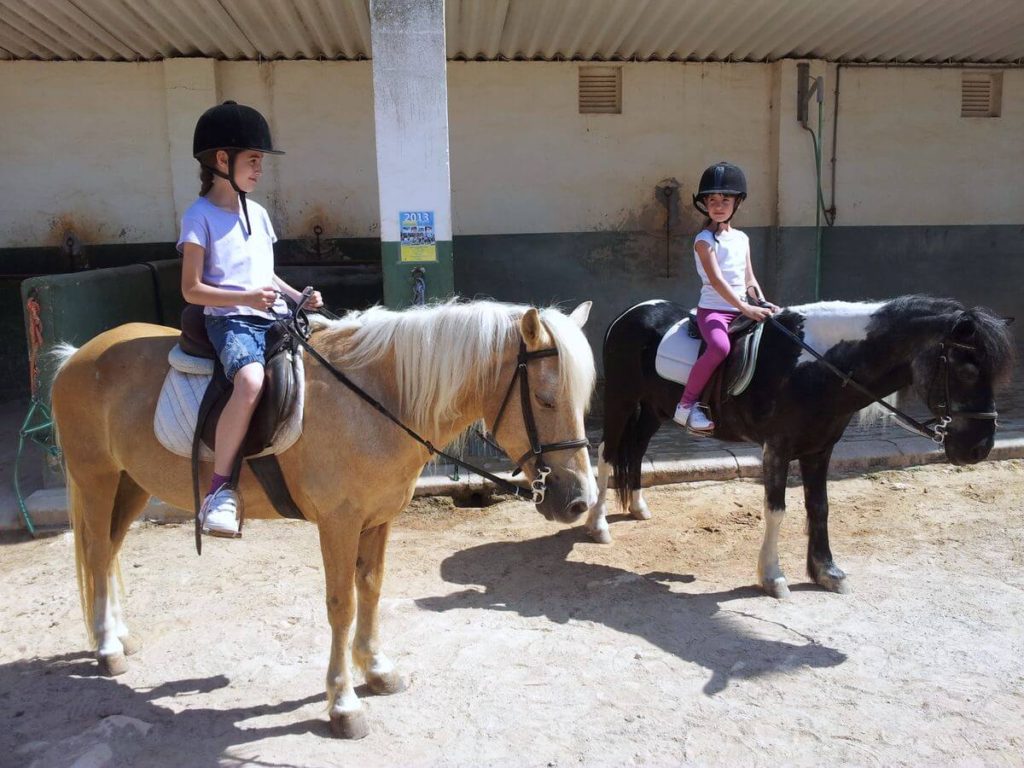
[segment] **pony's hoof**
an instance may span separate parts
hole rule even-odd
[[[651,518],[651,514],[650,510],[646,504],[629,508],[630,515],[637,520],[648,520]]]
[[[354,712],[332,713],[330,717],[330,724],[332,735],[337,738],[356,740],[364,738],[369,734],[369,728],[365,714],[361,711],[352,711]]]
[[[390,695],[400,693],[408,688],[408,681],[401,675],[397,672],[388,672],[390,673],[375,675],[368,675],[366,679],[367,685],[372,692],[377,695]]]
[[[766,579],[762,581],[761,586],[768,595],[780,599],[786,599],[790,597],[790,592],[785,577],[779,577],[772,579]]]
[[[835,565],[831,565],[818,569],[812,575],[813,580],[820,586],[825,589],[840,594],[849,594],[851,590],[845,573]]]
[[[612,539],[609,531],[607,528],[603,529],[588,529],[587,530],[592,539],[597,543],[602,544],[612,544]]]
[[[128,671],[128,664],[124,654],[111,654],[109,655],[102,655],[98,657],[100,675],[109,677],[118,676]]]
[[[143,645],[141,639],[135,635],[128,635],[121,639],[124,650],[124,653],[127,657],[133,655],[140,651]]]

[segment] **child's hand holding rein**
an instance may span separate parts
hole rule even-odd
[[[744,304],[741,310],[743,315],[757,322],[762,322],[775,313],[772,308],[766,307],[762,307],[746,304]]]
[[[247,291],[242,294],[243,300],[241,303],[252,308],[264,311],[270,310],[273,306],[277,298],[278,290],[272,286],[264,286],[264,287]]]

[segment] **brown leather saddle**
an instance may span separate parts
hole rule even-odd
[[[300,385],[295,358],[299,353],[297,336],[308,337],[309,330],[308,321],[300,311],[289,324],[277,323],[268,331],[265,358],[265,386],[232,471],[231,483],[237,487],[242,461],[246,460],[267,496],[279,514],[292,519],[305,519],[290,493],[275,455],[257,456],[270,446],[277,429],[293,410]],[[216,424],[233,390],[207,334],[202,306],[187,305],[182,313],[180,348],[187,354],[214,360],[214,371],[199,408],[191,458],[194,501],[196,517],[195,538],[197,553],[201,554],[199,467],[200,444],[204,443],[212,450],[215,446]]]
[[[730,322],[728,331],[731,343],[731,348],[728,358],[715,372],[702,393],[702,401],[719,400],[742,394],[751,382],[756,368],[761,336],[764,329],[764,323],[760,323],[740,314]],[[701,337],[695,313],[691,313],[688,318],[687,331],[691,338],[702,340],[699,354],[703,354],[706,348],[706,341]],[[712,392],[718,396],[713,398]]]
[[[293,361],[297,344],[291,337],[292,332],[277,324],[268,331],[265,370],[265,386],[242,446],[241,456],[249,457],[260,453],[270,446],[277,429],[292,410],[299,386]],[[197,429],[203,443],[213,451],[215,447],[216,426],[221,413],[231,395],[232,387],[225,377],[223,368],[207,335],[203,307],[187,304],[182,313],[180,347],[186,354],[214,360],[214,373],[200,408]]]

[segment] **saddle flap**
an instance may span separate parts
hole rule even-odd
[[[725,378],[729,395],[736,396],[743,393],[751,383],[756,369],[760,343],[765,324],[761,322],[750,321],[753,332],[749,332],[749,327],[744,330],[745,335],[733,340],[733,347],[725,365]]]

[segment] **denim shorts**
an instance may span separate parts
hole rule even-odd
[[[207,316],[205,320],[208,336],[218,355],[228,381],[232,381],[237,371],[244,366],[256,362],[265,365],[266,338],[267,332],[275,324],[273,320],[257,316],[235,315]]]

